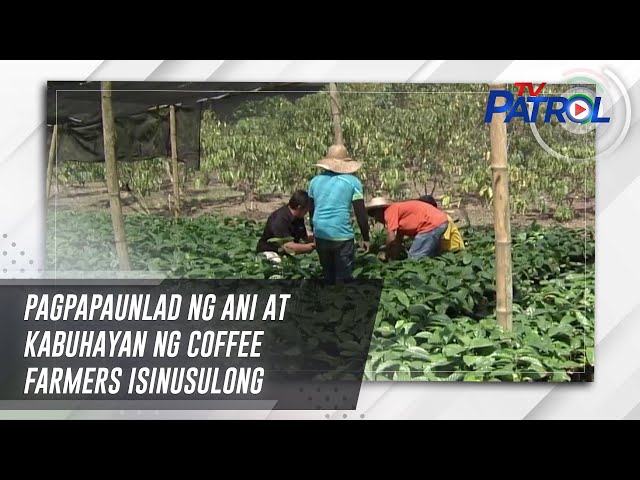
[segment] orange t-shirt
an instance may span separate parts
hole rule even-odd
[[[393,203],[385,209],[384,215],[386,226],[389,231],[398,230],[398,233],[410,237],[414,237],[418,234],[428,232],[443,224],[448,222],[447,214],[425,202],[415,200]]]

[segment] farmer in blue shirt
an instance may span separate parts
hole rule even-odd
[[[355,213],[363,240],[364,253],[369,252],[369,224],[364,202],[363,188],[359,179],[352,174],[363,164],[350,158],[344,145],[332,145],[325,158],[315,164],[325,170],[311,180],[308,191],[311,202],[310,217],[316,243],[316,247],[326,283],[332,284],[351,280],[355,253],[354,232],[351,217],[352,208]]]

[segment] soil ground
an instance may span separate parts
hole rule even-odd
[[[219,183],[212,183],[204,188],[198,189],[194,188],[193,182],[189,182],[181,191],[181,212],[183,216],[196,217],[202,215],[212,215],[235,216],[263,220],[274,210],[286,202],[288,197],[281,195],[274,195],[257,199],[252,205],[246,201],[243,193],[235,191]],[[49,205],[59,210],[89,211],[96,210],[109,210],[109,198],[105,183],[94,182],[83,186],[63,187],[58,190],[53,186]],[[167,180],[161,190],[141,199],[125,189],[121,191],[123,214],[143,214],[172,216],[173,198],[173,187]],[[551,215],[532,214],[520,215],[512,215],[512,226],[530,225],[534,220],[543,225],[560,225],[571,228],[582,228],[595,225],[595,199],[575,203],[575,218],[567,222],[559,222],[553,219]],[[493,212],[477,199],[472,197],[462,199],[461,208],[446,209],[458,221],[461,226],[484,226],[493,224]],[[438,198],[437,190],[434,197]]]

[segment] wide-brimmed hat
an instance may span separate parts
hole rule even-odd
[[[362,165],[362,162],[350,158],[347,150],[344,145],[337,144],[330,147],[326,156],[316,163],[317,166],[336,173],[346,174],[353,173],[359,169]]]
[[[392,204],[393,202],[389,200],[384,197],[374,197],[367,203],[366,203],[365,207],[367,211],[377,208],[383,208],[388,206]]]

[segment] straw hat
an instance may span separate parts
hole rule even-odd
[[[330,147],[326,156],[315,164],[317,166],[336,173],[345,174],[349,174],[355,172],[362,166],[362,162],[350,158],[345,145],[335,144]]]
[[[388,206],[392,204],[393,202],[383,197],[373,197],[365,206],[365,207],[367,211],[376,208],[383,208]]]

